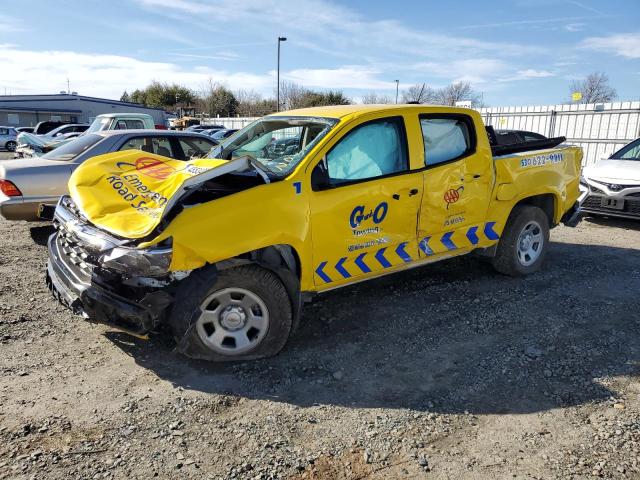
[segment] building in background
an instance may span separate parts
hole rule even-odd
[[[145,107],[138,104],[72,94],[61,94],[47,95],[0,95],[0,125],[19,127],[28,126],[33,126],[42,121],[62,121],[74,123],[91,123],[96,116],[107,113],[146,113],[152,116],[156,124],[165,124],[168,114],[162,109]]]

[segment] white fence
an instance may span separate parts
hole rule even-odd
[[[606,158],[626,144],[640,136],[640,102],[620,102],[616,103],[586,104],[485,108],[480,109],[483,119],[487,125],[491,125],[496,129],[509,129],[533,131],[551,137],[565,136],[568,143],[581,146],[584,152],[584,164],[589,165],[602,158]]]
[[[584,149],[584,165],[591,164],[601,158],[606,158],[629,142],[640,137],[640,102],[617,102],[619,103],[559,105],[481,108],[480,112],[486,125],[491,125],[497,129],[508,129],[532,131],[550,137],[566,136],[568,143],[580,146]],[[256,118],[240,117],[210,119],[217,124],[221,124],[228,128],[241,128],[252,122]]]

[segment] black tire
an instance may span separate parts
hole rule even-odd
[[[529,205],[518,205],[512,210],[497,248],[496,254],[492,261],[492,265],[497,271],[506,275],[517,277],[528,275],[537,271],[541,268],[547,253],[549,244],[549,221],[544,211],[537,207]],[[527,265],[523,264],[518,254],[518,243],[520,235],[523,231],[531,222],[535,222],[539,225],[543,239],[541,250],[538,256],[531,264]]]
[[[176,299],[168,322],[177,344],[177,350],[189,357],[209,360],[214,362],[249,360],[270,357],[280,352],[287,342],[292,332],[293,319],[292,302],[282,282],[275,273],[255,265],[246,265],[219,271],[212,267],[207,267],[193,273],[180,284],[176,294]],[[259,342],[248,351],[241,353],[226,354],[213,349],[203,341],[196,326],[201,312],[201,304],[211,295],[228,288],[238,288],[246,290],[259,297],[267,308],[269,321],[267,331]]]
[[[7,150],[13,152],[15,151],[17,146],[16,142],[12,141],[10,141],[5,144],[6,151]]]

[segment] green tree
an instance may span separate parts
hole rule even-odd
[[[239,103],[232,91],[224,86],[209,79],[208,83],[202,88],[201,102],[203,109],[208,115],[213,116],[219,115],[225,117],[230,117],[236,115]]]
[[[123,98],[126,94],[130,101],[151,107],[169,109],[174,109],[178,104],[182,106],[190,106],[194,104],[196,100],[196,96],[193,91],[181,85],[164,83],[154,81],[142,90],[137,89],[129,95],[125,91]]]

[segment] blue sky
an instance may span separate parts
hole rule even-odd
[[[640,100],[640,0],[586,0],[440,1],[425,0],[407,1],[243,0],[0,0],[0,94],[56,93],[65,89],[69,77],[72,89],[86,95],[116,98],[124,91],[146,86],[153,79],[183,84],[197,91],[210,79],[226,84],[231,90],[246,89],[272,96],[275,86],[276,36],[288,37],[282,48],[281,77],[317,89],[339,88],[356,100],[369,91],[395,96],[395,79],[400,79],[400,89],[422,81],[436,88],[458,80],[470,81],[488,105],[552,104],[567,101],[570,82],[596,70],[607,73],[621,100]]]

